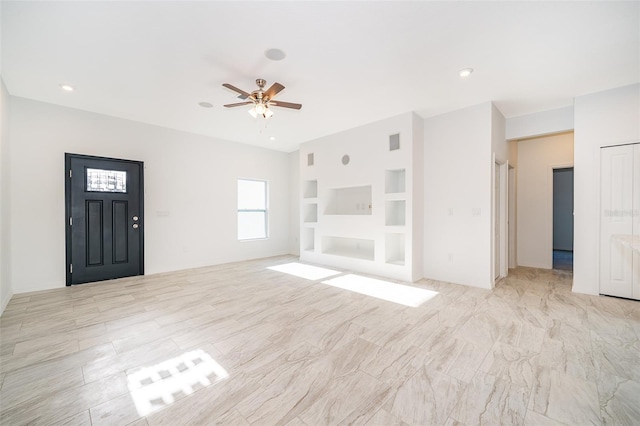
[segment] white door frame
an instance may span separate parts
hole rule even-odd
[[[517,199],[516,180],[517,178],[516,173],[516,169],[510,165],[508,167],[508,242],[508,268],[513,268],[517,267],[517,237],[516,232],[517,208],[516,197]]]
[[[491,227],[492,231],[491,238],[491,262],[492,280],[494,283],[499,279],[507,276],[508,272],[508,170],[509,166],[508,161],[500,162],[493,154],[494,159],[492,167],[492,213],[491,217],[492,223]],[[495,188],[496,184],[495,179],[497,169],[499,178],[499,200],[498,211],[496,211],[496,198]],[[500,247],[496,250],[495,244],[496,224],[496,214],[498,215],[499,222],[498,237]],[[499,254],[499,262],[496,262],[495,255],[497,250]],[[495,272],[496,264],[499,263],[499,270]]]
[[[550,268],[548,269],[553,269],[553,196],[553,172],[557,169],[561,169],[574,168],[574,162],[569,163],[563,163],[553,164],[548,166],[547,181],[548,187],[547,194],[547,232],[545,245],[547,249]],[[574,222],[574,234],[575,232],[575,220]],[[574,207],[574,216],[575,214],[575,205]]]

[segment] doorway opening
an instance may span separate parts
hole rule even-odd
[[[573,167],[553,168],[553,269],[573,271],[573,244],[574,222],[573,209],[574,211],[574,171]]]

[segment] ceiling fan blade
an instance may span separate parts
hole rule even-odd
[[[271,87],[265,91],[263,97],[265,97],[269,99],[273,99],[274,95],[275,96],[281,91],[285,88],[282,84],[276,82],[274,83],[273,83]]]
[[[242,106],[244,105],[253,104],[253,101],[245,101],[247,102],[243,102],[228,104],[227,104],[223,106],[229,108],[232,107]]]
[[[224,83],[223,86],[227,88],[240,94],[241,95],[240,97],[241,99],[245,99],[250,96],[250,94],[230,84],[226,83]]]
[[[280,101],[270,101],[269,104],[273,106],[295,109],[300,110],[302,106],[301,104],[288,102]]]

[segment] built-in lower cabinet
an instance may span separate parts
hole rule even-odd
[[[601,149],[600,251],[600,294],[629,298],[640,300],[640,143],[620,146],[608,147]]]

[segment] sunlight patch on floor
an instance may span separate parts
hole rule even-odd
[[[427,301],[439,294],[438,292],[396,283],[370,278],[352,274],[341,276],[325,281],[321,283],[361,294],[396,303],[411,307],[418,307]]]
[[[198,349],[167,360],[155,365],[141,368],[141,369],[127,376],[129,390],[138,412],[141,416],[145,416],[164,407],[173,403],[179,394],[188,395],[199,389],[225,379],[229,376],[226,370],[221,366],[205,351]]]
[[[318,280],[341,274],[341,272],[311,265],[307,265],[296,262],[289,263],[268,267],[268,269],[292,275],[298,277],[310,280]]]

